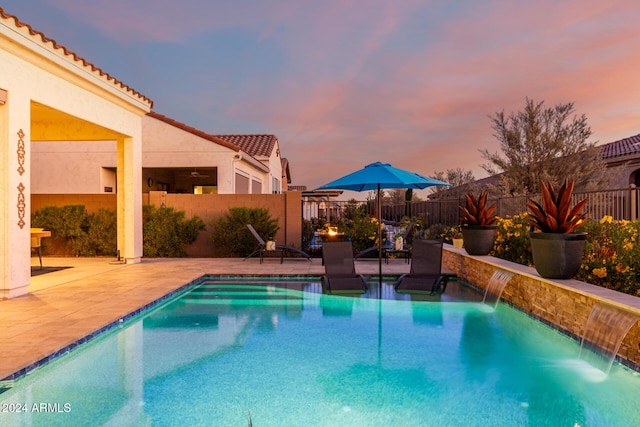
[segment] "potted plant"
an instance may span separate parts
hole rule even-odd
[[[459,206],[461,214],[460,219],[462,226],[462,232],[463,244],[465,249],[469,255],[488,255],[493,248],[496,236],[497,225],[494,225],[496,218],[493,214],[496,208],[495,204],[487,206],[487,199],[488,195],[486,191],[482,191],[477,199],[473,193],[465,193],[466,206]]]
[[[537,232],[530,232],[531,247],[534,266],[540,275],[545,278],[558,279],[571,279],[578,271],[582,261],[587,234],[575,231],[583,221],[586,214],[581,212],[587,204],[587,199],[580,201],[571,209],[571,198],[574,186],[574,181],[565,182],[556,194],[550,182],[546,184],[542,183],[542,204],[530,199],[527,204],[529,211],[529,223]]]
[[[454,248],[463,248],[463,243],[462,234],[460,225],[451,226],[446,228],[441,235],[445,243],[451,243]]]

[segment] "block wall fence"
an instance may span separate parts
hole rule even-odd
[[[154,191],[143,194],[143,204],[149,204],[159,207],[164,206],[173,208],[179,211],[185,211],[185,217],[190,218],[195,215],[199,216],[206,224],[206,229],[200,233],[196,242],[186,248],[189,257],[216,257],[215,248],[210,238],[212,231],[210,224],[227,213],[231,207],[267,208],[273,218],[277,219],[280,227],[275,237],[278,244],[285,244],[301,248],[302,244],[302,201],[300,192],[289,192],[282,194],[226,194],[222,195],[210,194],[197,195],[189,194],[168,194],[162,191]],[[93,213],[102,208],[116,210],[117,202],[115,194],[31,194],[31,213],[47,206],[84,205],[89,213]]]

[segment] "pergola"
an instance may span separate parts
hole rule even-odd
[[[46,168],[47,164],[32,164],[30,158],[30,141],[77,141],[84,144],[102,140],[117,141],[117,198],[118,248],[122,257],[129,263],[139,262],[142,255],[141,140],[142,118],[152,108],[152,101],[32,28],[0,9],[0,148],[2,154],[0,164],[0,233],[2,241],[0,248],[0,299],[26,295],[30,278],[30,173],[37,168]]]

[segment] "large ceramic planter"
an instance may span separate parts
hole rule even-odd
[[[570,233],[566,234],[558,233],[551,233],[531,232],[530,237],[531,247],[534,266],[541,277],[552,279],[570,279],[576,275],[581,265],[586,241],[587,233]]]
[[[469,255],[488,255],[493,248],[496,236],[497,229],[497,225],[488,225],[484,226],[476,225],[464,225],[462,228],[463,242],[464,248]]]

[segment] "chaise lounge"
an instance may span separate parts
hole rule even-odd
[[[411,267],[409,274],[402,275],[397,281],[395,285],[396,291],[429,291],[432,295],[444,293],[449,279],[456,276],[454,272],[443,272],[442,265],[442,250],[443,244],[442,240],[432,240],[414,239],[413,242]]]
[[[322,252],[326,275],[323,278],[325,288],[328,292],[335,293],[364,293],[367,289],[366,281],[362,275],[356,274],[351,241],[339,241],[335,242],[327,242],[323,243]]]
[[[276,252],[280,254],[280,260],[282,264],[284,255],[285,252],[293,252],[298,254],[305,258],[311,263],[311,256],[305,252],[296,248],[291,246],[281,245],[276,245],[274,249],[268,249],[265,241],[259,234],[251,224],[247,224],[247,227],[254,237],[258,242],[258,245],[255,250],[246,257],[245,256],[245,260],[253,256],[258,255],[260,256],[260,263],[263,263],[263,255],[265,252],[272,251]]]

